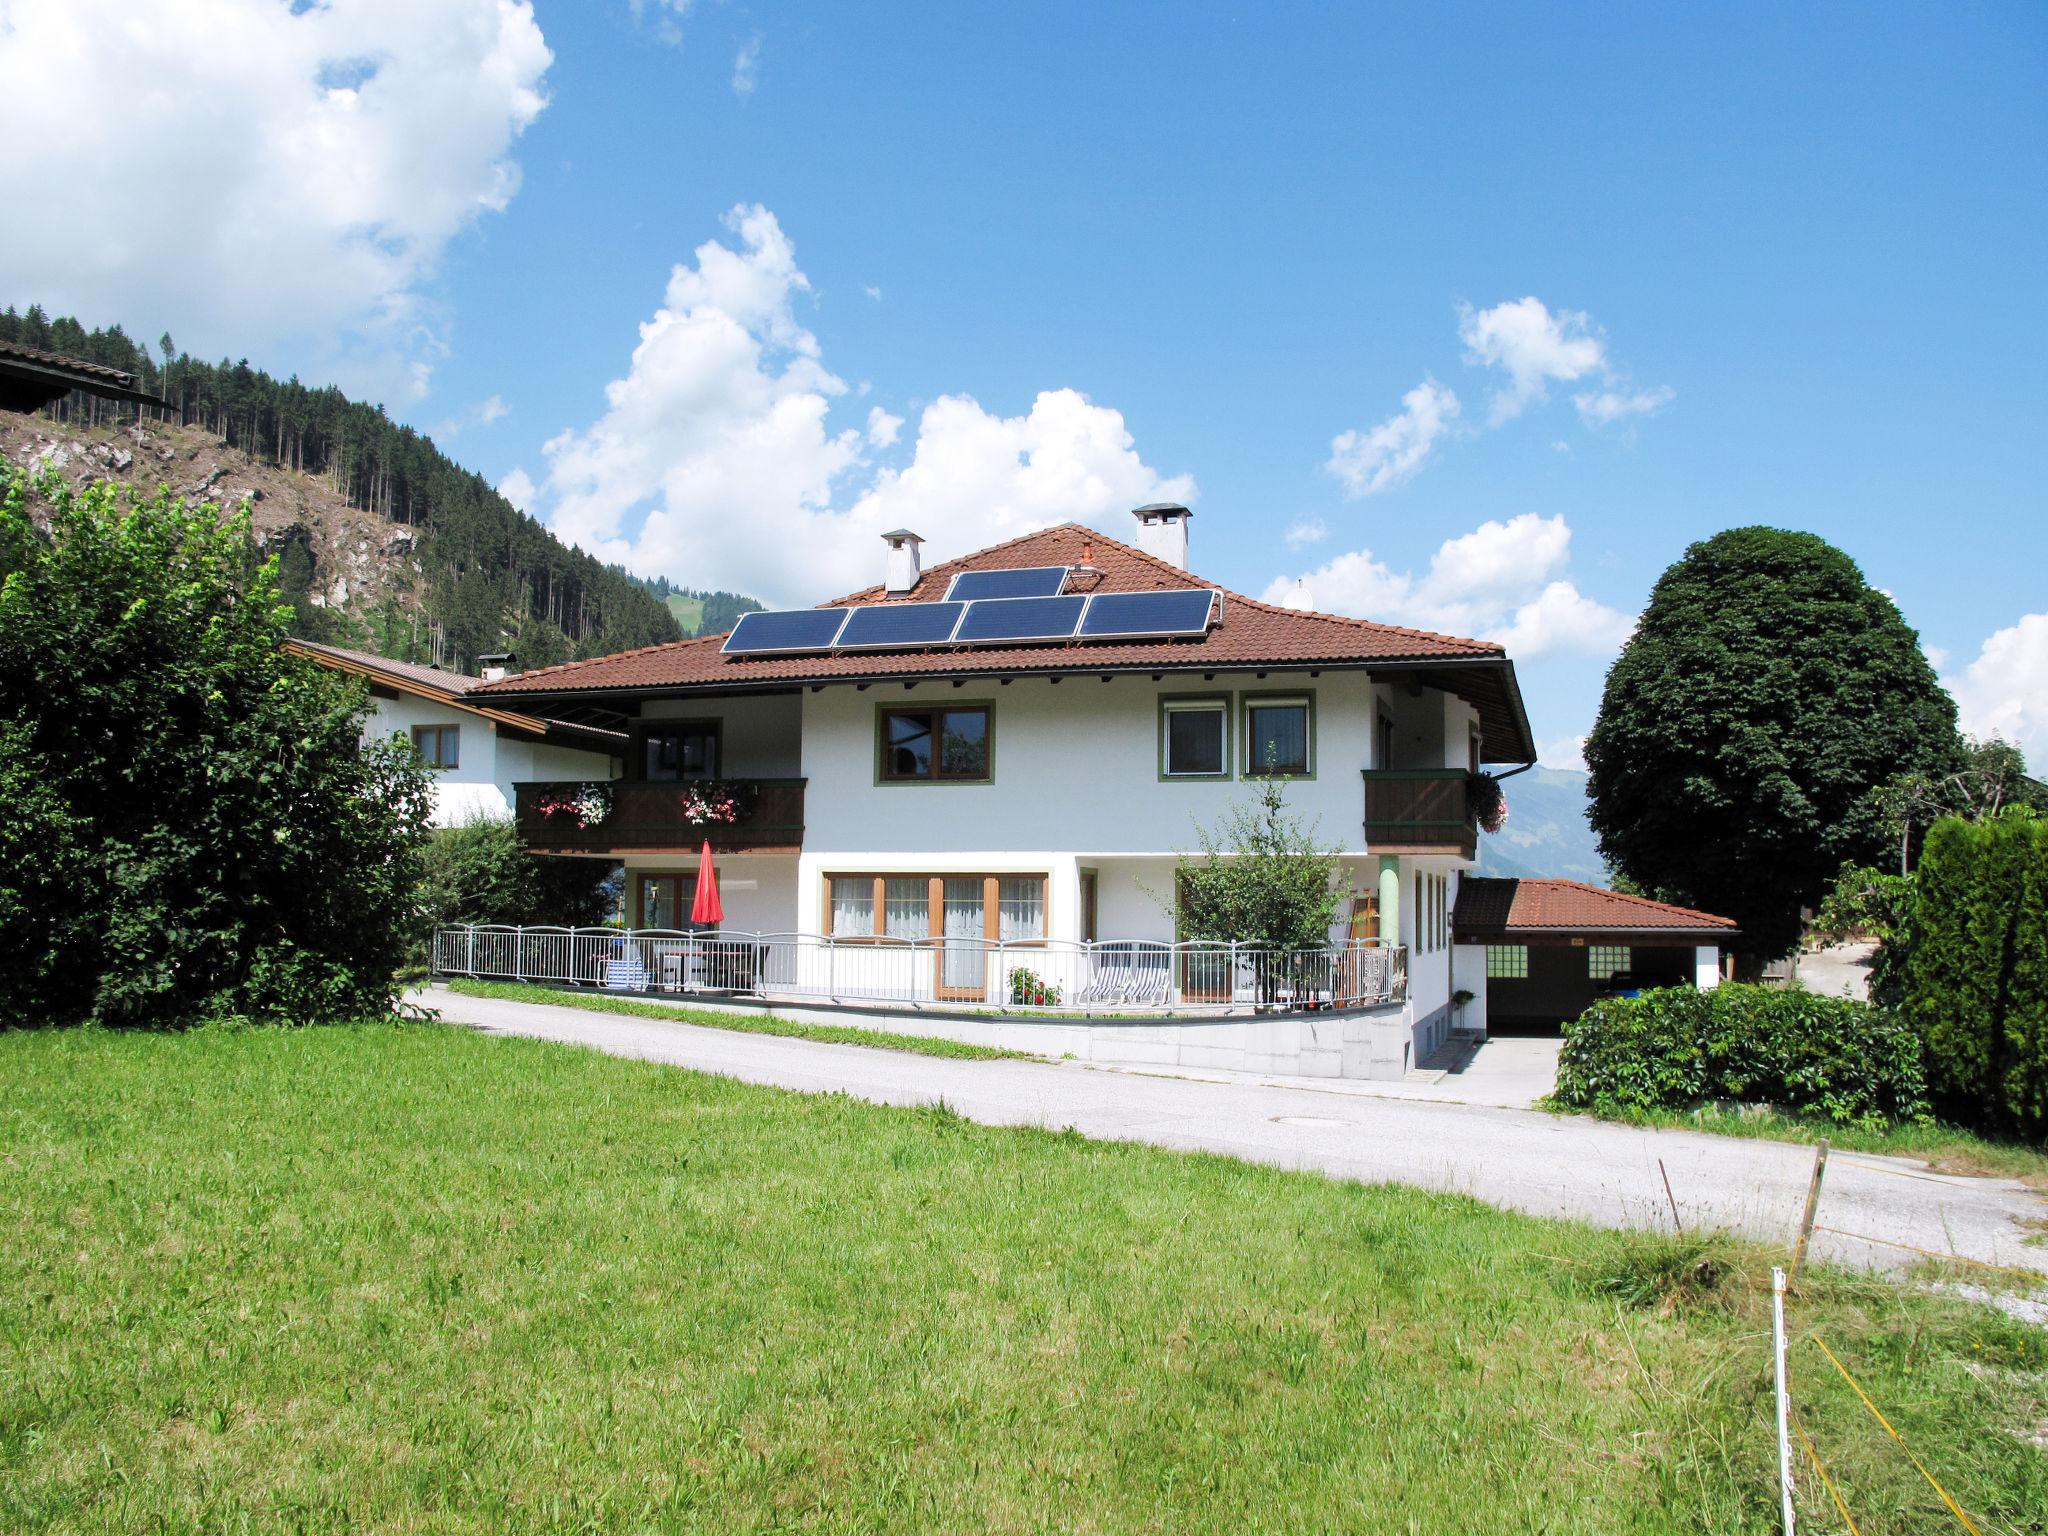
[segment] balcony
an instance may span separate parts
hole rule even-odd
[[[715,851],[731,853],[798,853],[802,846],[805,779],[729,781],[718,784],[624,780],[515,783],[515,821],[522,841],[534,852],[615,856],[645,853],[695,854],[707,839]],[[722,799],[729,793],[736,803],[736,820],[692,819],[703,798]]]
[[[1470,791],[1470,775],[1461,768],[1364,770],[1364,829],[1367,849],[1373,853],[1402,854],[1454,853],[1468,859],[1476,857],[1477,829]]]

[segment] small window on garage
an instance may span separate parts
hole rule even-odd
[[[1587,950],[1589,974],[1594,981],[1606,981],[1618,972],[1625,972],[1631,969],[1631,948],[1625,945],[1590,945]]]
[[[1488,945],[1486,955],[1486,974],[1489,979],[1522,979],[1528,977],[1528,947],[1524,945]]]

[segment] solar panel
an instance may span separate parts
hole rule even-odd
[[[1119,639],[1203,635],[1209,627],[1215,594],[1208,588],[1096,594],[1077,632],[1082,639]]]
[[[952,638],[956,624],[967,605],[958,601],[860,606],[855,609],[837,638],[833,649],[908,648],[944,644]]]
[[[830,650],[847,617],[848,609],[830,609],[750,612],[742,616],[721,647],[721,654],[743,655]]]
[[[1050,597],[1061,592],[1069,568],[1061,566],[968,571],[956,575],[948,588],[947,599],[957,601],[1009,598]]]
[[[1036,597],[983,599],[970,603],[953,640],[958,644],[1064,640],[1072,637],[1087,600],[1081,596],[1042,596]]]

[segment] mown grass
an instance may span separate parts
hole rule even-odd
[[[0,1528],[11,1531],[1761,1532],[1776,1529],[1765,1255],[1721,1242],[1612,1235],[1413,1190],[1359,1187],[1258,1166],[768,1089],[546,1044],[390,1021],[361,1027],[130,1036],[66,1031],[0,1035]],[[2048,1412],[2044,1336],[1985,1309],[1876,1280],[1818,1274],[1795,1315],[1828,1339],[1981,1526],[2021,1529],[2048,1504],[2045,1458],[2024,1440]],[[1805,1422],[1868,1532],[1940,1530],[1946,1512],[1810,1344],[1792,1365]],[[1835,1528],[1811,1478],[1801,1492],[1811,1531]]]
[[[445,983],[449,990],[467,995],[570,1007],[592,1011],[656,1018],[733,1031],[896,1050],[937,1057],[985,1060],[1037,1060],[1028,1053],[935,1037],[926,1037],[854,1026],[825,1025],[751,1013],[730,1013],[619,997],[615,995],[526,984],[450,979]]]
[[[2048,1189],[2048,1151],[2018,1143],[1993,1140],[1947,1124],[1906,1122],[1875,1129],[1837,1124],[1820,1115],[1806,1115],[1765,1106],[1726,1106],[1709,1104],[1693,1110],[1639,1111],[1604,1117],[1635,1125],[1703,1131],[1715,1134],[1813,1144],[1826,1138],[1834,1149],[1922,1159],[1937,1170],[1957,1174],[2001,1176],[2021,1180],[2037,1188]],[[1582,1113],[1545,1100],[1542,1107],[1563,1115]]]

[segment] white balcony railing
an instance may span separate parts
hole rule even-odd
[[[1405,1000],[1405,947],[1367,939],[1293,952],[1225,943],[1124,940],[999,942],[976,938],[838,939],[819,935],[543,927],[471,926],[437,930],[431,955],[434,974],[588,987],[613,991],[730,996],[925,1009],[998,1010],[1047,1014],[1222,1014],[1383,1006]]]

